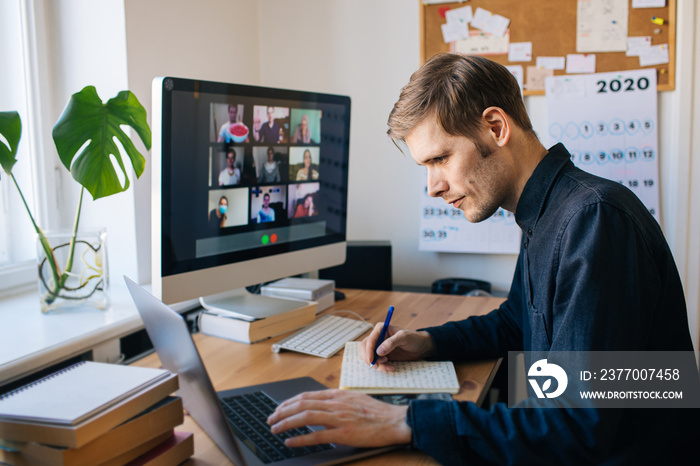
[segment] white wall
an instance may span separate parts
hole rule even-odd
[[[370,1],[307,0],[296,2],[284,2],[277,0],[260,0],[260,29],[261,79],[263,85],[296,88],[346,94],[352,98],[352,104],[348,238],[352,240],[390,240],[393,246],[394,284],[428,286],[436,279],[451,276],[481,278],[491,281],[496,288],[505,289],[509,287],[515,263],[515,256],[445,254],[418,251],[419,229],[424,171],[394,146],[386,135],[387,119],[402,87],[419,65],[419,2],[400,0]]]
[[[696,25],[700,24],[700,7],[692,3],[692,8],[686,3],[683,7],[684,21],[684,29],[690,38],[694,33],[694,41],[688,40],[684,47],[689,50],[684,57],[684,79],[689,81],[689,85],[684,85],[682,90],[689,90],[683,94],[692,110],[682,114],[691,121],[687,124],[690,129],[686,135],[690,142],[687,158],[688,163],[681,167],[690,183],[687,206],[684,211],[689,219],[686,231],[686,261],[684,274],[686,286],[686,295],[689,311],[690,328],[693,336],[696,350],[698,349],[700,340],[700,183],[700,138],[700,75],[697,71],[700,60],[700,37]],[[694,184],[689,180],[695,180]]]
[[[473,277],[491,281],[496,288],[508,290],[516,257],[504,255],[448,254],[420,252],[418,246],[422,173],[390,144],[385,134],[387,117],[402,87],[419,64],[419,2],[400,0],[373,1],[309,0],[286,2],[275,0],[260,0],[260,40],[261,84],[349,94],[353,100],[352,120],[348,235],[350,239],[387,239],[392,242],[394,258],[394,283],[408,285],[427,285],[437,278],[450,276]],[[659,141],[661,192],[661,223],[678,264],[687,293],[691,331],[697,348],[699,328],[698,282],[700,263],[698,248],[698,183],[692,184],[691,174],[700,170],[691,160],[700,158],[700,143],[696,138],[691,147],[693,118],[689,96],[700,93],[700,74],[696,73],[695,27],[700,13],[692,0],[678,0],[677,35],[677,90],[659,93]],[[542,135],[546,126],[546,97],[527,97],[526,104],[536,131]],[[695,106],[695,126],[700,117]]]
[[[259,47],[257,6],[256,2],[247,0],[199,0],[195,2],[184,0],[122,0],[125,6],[129,86],[148,110],[150,124],[151,110],[151,83],[153,78],[161,76],[183,77],[214,81],[259,84]],[[135,207],[138,243],[138,282],[149,282],[151,270],[150,253],[151,182],[150,157],[148,157],[145,172],[136,187],[136,200]]]
[[[345,94],[352,98],[352,112],[348,236],[352,240],[390,240],[393,247],[395,284],[425,286],[438,278],[452,276],[481,278],[491,281],[497,289],[508,289],[515,264],[515,256],[431,253],[417,251],[423,171],[401,153],[386,138],[386,119],[402,87],[419,65],[419,1],[409,0],[315,0],[199,1],[195,8],[189,1],[125,0],[129,86],[142,101],[149,102],[151,78],[164,74]],[[700,160],[699,142],[692,142],[693,114],[689,96],[700,89],[700,75],[694,71],[696,10],[693,0],[678,0],[677,54],[677,89],[659,95],[659,121],[662,223],[687,289],[697,289],[700,263],[697,245],[698,214],[697,183],[691,183],[691,174],[699,171],[692,159]],[[536,130],[542,134],[546,124],[545,97],[529,97],[525,100]],[[140,222],[148,223],[150,204],[145,199],[148,184],[139,181],[137,193],[137,228],[141,235],[148,235]],[[699,309],[697,291],[688,295],[691,325],[697,341]],[[140,279],[147,281],[149,268],[140,263]],[[692,186],[696,197],[691,199]]]

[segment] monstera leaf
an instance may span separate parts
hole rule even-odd
[[[0,165],[7,174],[10,174],[13,167],[16,162],[17,149],[21,135],[21,121],[18,112],[13,111],[11,112],[0,112],[0,136],[4,137],[6,141],[0,140]],[[9,147],[5,142],[9,143]]]
[[[94,199],[109,196],[127,190],[131,184],[115,139],[119,141],[129,158],[137,178],[144,172],[145,159],[136,149],[131,140],[122,129],[123,124],[132,127],[138,134],[147,149],[151,148],[151,132],[147,122],[146,111],[131,91],[122,91],[104,105],[93,86],[88,86],[72,96],[63,113],[54,127],[52,134],[58,154],[63,164],[71,173],[74,179],[89,191]],[[123,174],[124,185],[121,184],[113,159]]]

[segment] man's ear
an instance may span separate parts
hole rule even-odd
[[[505,146],[508,142],[511,135],[511,127],[509,119],[503,110],[498,107],[489,107],[482,112],[482,120],[488,130],[488,132],[493,141],[500,147]]]

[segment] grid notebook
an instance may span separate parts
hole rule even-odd
[[[385,394],[398,393],[402,394],[425,393],[448,393],[455,394],[459,392],[460,387],[453,363],[449,361],[425,361],[393,362],[396,372],[383,372],[377,369],[373,369],[359,358],[359,348],[360,342],[353,341],[346,344],[343,358],[339,388],[373,394]]]

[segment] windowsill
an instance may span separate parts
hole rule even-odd
[[[0,381],[0,386],[54,364],[90,350],[111,340],[117,339],[141,329],[143,325],[126,287],[122,284],[110,288],[111,307],[108,311],[90,310],[75,310],[43,315],[40,310],[36,291],[0,299]]]

